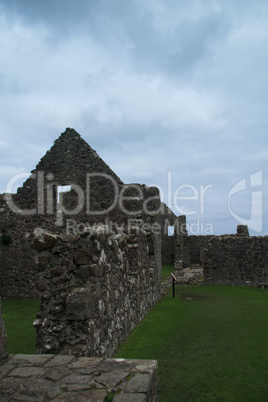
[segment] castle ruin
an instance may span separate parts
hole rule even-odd
[[[67,128],[40,161],[16,194],[4,194],[0,196],[0,228],[1,236],[0,259],[0,297],[37,298],[41,299],[41,309],[34,323],[37,330],[37,343],[40,353],[70,354],[77,356],[110,356],[160,297],[161,265],[174,263],[179,272],[188,267],[200,267],[204,276],[204,283],[213,284],[257,285],[268,281],[268,256],[267,237],[249,237],[247,230],[239,225],[237,235],[211,236],[189,236],[186,229],[186,219],[183,215],[178,217],[162,202],[157,188],[138,184],[125,184],[81,137],[75,130]],[[168,236],[168,226],[175,226],[174,235]]]

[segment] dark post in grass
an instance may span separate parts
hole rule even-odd
[[[175,296],[175,281],[177,281],[177,280],[173,273],[170,273],[171,277],[172,277],[173,287],[173,299]]]

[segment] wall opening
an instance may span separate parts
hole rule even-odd
[[[167,229],[168,236],[173,236],[174,234],[174,226],[169,226],[167,227],[168,231]]]
[[[58,185],[57,188],[57,203],[60,204],[64,193],[66,193],[70,191],[71,189],[71,185]]]

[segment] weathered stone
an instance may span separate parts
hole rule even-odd
[[[20,366],[29,366],[40,365],[45,363],[49,361],[55,355],[35,355],[21,354],[17,354],[13,356],[9,360],[8,364],[10,364]]]
[[[29,379],[24,385],[25,391],[23,392],[40,399],[46,401],[51,399],[57,396],[61,391],[61,386],[53,381],[48,380],[44,378],[37,378],[33,380]]]
[[[9,377],[5,377],[5,378],[0,379],[0,391],[1,393],[2,391],[5,396],[9,394],[9,395],[15,393],[16,391],[20,389],[21,382],[21,378],[12,378],[12,381]]]
[[[248,226],[246,225],[238,225],[237,228],[237,235],[242,236],[249,236]]]
[[[140,392],[143,393],[148,394],[151,392],[152,382],[152,378],[150,374],[137,374],[132,378],[131,378],[127,385],[125,389],[125,393],[136,393]]]
[[[126,234],[118,226],[125,227],[129,217],[127,212],[123,211],[117,200],[109,212],[107,210],[113,203],[115,192],[123,188],[124,184],[109,167],[85,141],[73,129],[67,129],[55,142],[33,171],[31,176],[15,194],[7,197],[0,196],[1,222],[9,232],[13,242],[4,250],[5,258],[1,258],[0,283],[0,294],[11,297],[39,298],[46,289],[52,293],[57,289],[63,289],[66,282],[66,288],[77,286],[89,281],[96,283],[96,279],[104,278],[110,270],[110,256],[112,252],[120,256],[122,270],[129,265],[127,260],[134,257],[125,255],[126,239],[129,233],[132,237],[136,248],[141,240],[134,230]],[[126,193],[137,197],[129,202],[129,212],[142,209],[142,202],[154,196],[155,200],[147,205],[149,210],[158,210],[160,205],[159,191],[142,185],[124,186]],[[76,209],[79,196],[75,189],[76,184],[87,197],[80,211],[78,207],[75,219],[66,212]],[[35,209],[37,214],[24,215],[11,211],[5,199],[13,199],[19,211]],[[82,265],[91,265],[91,263],[99,265],[90,278],[86,269],[78,277],[77,268]],[[46,266],[54,264],[68,267],[65,279],[59,271],[47,272]],[[73,190],[59,196],[58,187],[67,184],[73,186]],[[147,224],[157,221],[155,217],[142,213],[140,224],[144,224],[143,217]],[[55,262],[44,256],[37,258],[36,251],[49,250],[54,251],[50,256]],[[147,256],[142,250],[139,255],[143,265],[147,265]],[[160,247],[158,247],[158,260],[154,262],[160,272]],[[119,233],[110,232],[110,222],[116,223],[114,228]],[[37,183],[43,185],[37,189]],[[88,207],[93,213],[88,214]],[[117,260],[113,264],[117,267]],[[46,284],[41,286],[42,280]],[[134,258],[138,259],[138,253]]]
[[[91,270],[91,266],[89,265],[80,265],[79,267],[78,274],[81,278],[85,280],[89,278],[92,275]]]
[[[69,367],[72,371],[73,370],[84,368],[88,368],[89,367],[94,370],[93,371],[97,369],[103,361],[103,359],[99,358],[80,357],[79,360],[75,360],[69,364],[68,365],[68,369]],[[106,371],[105,369],[102,370]]]
[[[34,244],[35,248],[37,251],[41,251],[53,248],[56,245],[57,241],[57,236],[53,235],[53,234],[48,232],[43,229],[39,228],[36,228],[34,231]]]
[[[144,393],[133,393],[129,394],[121,393],[122,394],[118,394],[113,398],[113,402],[144,402],[148,401],[148,399]]]
[[[68,356],[54,355],[50,355],[54,357],[44,366],[47,367],[53,367],[64,366],[64,367],[74,361],[76,359],[72,356]]]
[[[58,367],[56,368],[52,368],[48,371],[46,371],[45,378],[52,381],[56,382],[60,380],[65,377],[66,377],[70,374],[70,370],[66,369],[65,367],[61,367],[60,369],[60,371]]]
[[[63,312],[64,310],[64,306],[61,304],[56,306],[52,306],[50,307],[50,311],[52,314],[56,314],[55,315]]]
[[[66,316],[67,320],[81,320],[90,319],[91,315],[92,293],[90,289],[84,288],[79,288],[73,290],[69,295],[66,300]]]
[[[42,368],[36,367],[32,367],[28,366],[30,367],[19,367],[15,368],[9,373],[9,377],[25,377],[38,376],[43,376],[41,375],[45,374],[45,370]]]
[[[38,263],[41,265],[47,265],[49,262],[50,254],[46,253],[46,254],[39,255],[37,259],[38,259]]]
[[[91,259],[91,254],[89,252],[83,251],[81,252],[77,252],[75,253],[73,258],[76,265],[86,265],[90,263]]]
[[[0,380],[0,399],[7,402],[15,400],[28,401],[47,401],[51,400],[68,401],[104,401],[112,395],[118,395],[118,401],[144,401],[157,401],[156,383],[157,375],[157,362],[153,361],[114,359],[103,360],[98,358],[76,358],[71,356],[49,355],[16,355],[5,362],[0,368],[5,370],[1,371],[2,378]],[[146,374],[138,374],[149,369],[151,381],[145,381]],[[129,387],[129,383],[132,383],[131,391],[126,393],[126,387]],[[148,383],[152,384],[149,391],[145,393]],[[137,383],[141,384],[141,389],[137,388]],[[133,387],[135,377],[138,379]],[[14,367],[14,363],[20,366]],[[15,376],[10,376],[12,372]],[[139,379],[141,375],[143,380]],[[138,369],[142,371],[137,372]],[[131,378],[129,382],[127,380]]]
[[[106,266],[103,264],[91,264],[90,269],[90,271],[92,276],[101,277],[105,275],[106,270]]]
[[[89,390],[91,391],[87,391],[79,392],[79,402],[104,402],[107,394],[104,390]],[[78,402],[78,393],[76,392],[67,392],[69,393],[64,393],[59,396],[55,399],[55,401],[74,402]]]
[[[125,379],[126,379],[129,373],[128,372],[118,371],[119,370],[115,370],[113,371],[108,373],[104,373],[96,379],[97,382],[101,384],[105,385],[113,389],[118,384]]]
[[[88,375],[84,375],[73,373],[65,377],[66,378],[61,379],[62,384],[78,384],[82,385],[89,384],[90,378]]]
[[[65,233],[59,236],[59,238],[64,242],[69,243],[73,243],[77,242],[80,238],[80,235],[78,234],[75,235],[70,233]]]

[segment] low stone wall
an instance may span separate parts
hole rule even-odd
[[[219,236],[211,237],[203,253],[203,263],[205,283],[212,284],[256,285],[259,283],[268,282],[268,236],[260,237],[251,237],[232,235],[234,236]]]
[[[101,356],[110,357],[120,344],[151,308],[159,298],[159,288],[160,284],[155,252],[154,237],[152,233],[147,234],[141,229],[133,228],[130,233],[109,234],[109,228],[102,227],[88,238],[86,233],[82,235],[52,235],[39,229],[36,231],[35,246],[38,251],[36,261],[40,268],[39,278],[37,282],[37,288],[43,295],[41,301],[41,311],[34,324],[37,329],[37,344],[39,348],[39,353],[56,353],[80,356]]]
[[[75,401],[84,402],[88,401],[103,402],[110,400],[117,402],[157,402],[157,378],[158,372],[157,361],[151,360],[136,360],[88,358],[83,357],[46,355],[14,355],[0,367],[0,401],[51,401]]]
[[[7,358],[6,347],[7,349],[7,340],[5,328],[4,322],[2,317],[1,302],[1,297],[0,300],[0,362]]]

